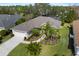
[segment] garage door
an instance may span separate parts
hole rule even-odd
[[[20,32],[18,30],[18,32],[14,30],[12,30],[13,34],[16,36],[21,36],[25,37],[26,33]]]

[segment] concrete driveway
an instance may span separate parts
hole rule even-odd
[[[10,52],[19,44],[24,40],[23,38],[25,37],[22,36],[14,36],[14,37],[5,42],[0,45],[0,56],[7,56],[9,53]]]

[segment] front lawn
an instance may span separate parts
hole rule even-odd
[[[40,56],[63,56],[63,55],[67,56],[71,55],[71,51],[67,49],[64,50],[59,48],[59,46],[55,45],[56,46],[48,45],[42,45],[42,52],[41,50]]]
[[[4,42],[8,40],[13,37],[12,34],[10,34],[8,35],[3,37],[2,42]]]
[[[42,49],[40,55],[43,56],[67,56],[72,55],[71,51],[72,50],[68,49],[69,38],[68,34],[69,36],[69,29],[68,28],[64,26],[65,27],[62,27],[59,31],[60,35],[60,39],[58,39],[58,41],[55,45],[49,44],[42,44],[41,42],[42,48],[41,46]],[[26,48],[27,44],[21,44],[19,45],[8,54],[11,56],[15,56],[13,55],[18,56],[27,56]]]
[[[25,51],[27,51],[26,48],[27,45],[25,44],[20,44],[7,55],[12,56],[27,56],[27,52]]]

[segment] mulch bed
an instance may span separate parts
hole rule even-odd
[[[34,41],[39,39],[40,37],[41,39],[41,34],[40,36],[36,36],[32,35],[32,36],[25,40],[28,41]]]
[[[40,42],[43,44],[46,44],[53,45],[57,43],[57,38],[53,39],[55,38],[50,39],[52,38],[47,38],[49,39],[46,39]]]

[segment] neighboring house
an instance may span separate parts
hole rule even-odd
[[[61,26],[61,22],[60,21],[50,17],[40,16],[39,16],[35,18],[21,24],[16,26],[13,28],[12,29],[14,35],[23,36],[24,36],[28,37],[30,33],[30,31],[34,28],[40,27],[43,23],[44,24],[49,21],[51,24],[52,25],[57,28],[59,28]]]
[[[16,14],[17,15],[12,15],[4,14],[0,14],[0,30],[12,28],[11,27],[16,24],[15,23],[20,17],[21,19],[21,16]]]
[[[73,29],[74,37],[74,41],[75,53],[77,55],[79,55],[79,20],[77,20],[73,22]]]

